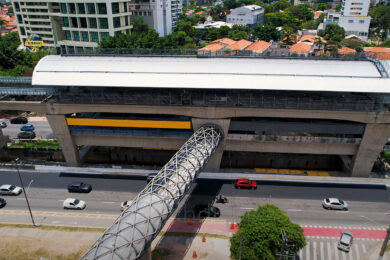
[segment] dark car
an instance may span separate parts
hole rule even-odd
[[[3,121],[0,123],[0,127],[3,128],[7,127],[7,123]]]
[[[6,204],[6,200],[2,198],[0,198],[0,208],[3,208]]]
[[[31,131],[24,131],[17,134],[19,135],[17,137],[20,139],[34,139],[36,136],[35,132]]]
[[[193,210],[196,217],[218,217],[220,216],[220,212],[219,208],[210,205],[206,205],[200,204],[202,205],[196,205]]]
[[[30,124],[26,124],[20,127],[21,132],[22,131],[31,131],[35,130],[35,129],[34,125]]]
[[[148,173],[146,180],[148,184],[157,174],[158,173],[151,173],[149,175]]]
[[[81,182],[73,182],[68,185],[68,191],[71,192],[84,193],[88,193],[92,190],[92,186],[90,184]]]
[[[11,125],[12,124],[26,124],[28,123],[28,119],[25,117],[17,117],[10,120]]]

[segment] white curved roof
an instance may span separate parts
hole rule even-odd
[[[368,92],[373,93],[390,93],[390,78],[382,78],[374,63],[366,61],[319,60],[303,59],[267,59],[245,58],[207,58],[185,57],[134,57],[92,56],[51,56],[43,57],[35,68],[32,80],[32,85],[49,86],[75,86],[116,87],[167,88],[227,89],[293,90],[298,91]]]

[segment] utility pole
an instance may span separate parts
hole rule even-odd
[[[289,254],[289,247],[293,246],[288,244],[290,243],[289,242],[284,230],[281,231],[282,235],[282,240],[280,253],[276,254],[277,255],[279,260],[286,259],[294,259],[295,255]]]
[[[15,161],[15,163],[17,171],[20,181],[23,191],[28,208],[31,218],[33,225],[34,226],[36,226],[32,213],[29,202],[27,197],[27,193],[25,191],[24,185],[20,174],[18,164],[19,159],[18,157]]]
[[[390,235],[390,224],[389,227],[388,226],[386,236],[385,238],[382,245],[381,250],[379,254],[378,260],[381,260],[383,257],[386,249],[386,245],[387,246]]]

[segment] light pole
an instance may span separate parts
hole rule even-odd
[[[26,201],[29,211],[33,225],[34,226],[36,226],[32,213],[29,202],[27,197],[27,193],[25,191],[24,185],[20,174],[18,164],[19,159],[18,157],[15,161],[15,163],[17,171],[20,181],[23,191]]]

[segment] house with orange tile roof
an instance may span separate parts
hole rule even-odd
[[[295,53],[296,54],[300,56],[304,56],[306,57],[313,53],[313,46],[312,44],[304,43],[297,43],[292,45],[289,51],[290,55]]]
[[[255,55],[257,54],[261,54],[265,52],[271,45],[271,43],[264,41],[260,40],[255,42],[246,48],[245,50],[249,51],[253,54]]]
[[[219,55],[218,56],[223,54],[223,50],[224,50],[226,46],[222,44],[215,42],[215,43],[213,42],[208,45],[198,50],[198,55],[205,55],[210,56],[208,55],[215,56]]]
[[[242,40],[237,41],[234,43],[228,46],[227,47],[227,48],[235,51],[239,50],[243,50],[247,47],[252,44],[252,42],[244,39],[240,39]]]
[[[390,48],[378,47],[364,47],[363,50],[366,56],[376,59],[381,60],[390,60]]]
[[[338,55],[341,56],[356,55],[357,51],[354,49],[346,47],[341,47],[343,48],[339,48],[337,51]]]
[[[236,42],[236,41],[233,40],[229,38],[221,38],[223,39],[218,39],[211,42],[212,43],[218,43],[223,45],[227,47],[228,46]]]

